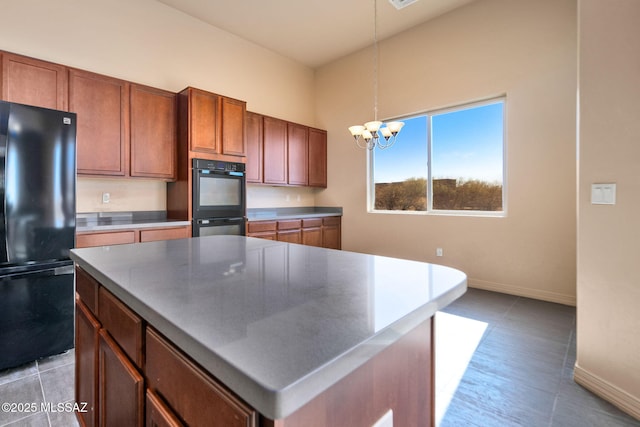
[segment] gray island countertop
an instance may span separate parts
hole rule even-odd
[[[466,291],[466,275],[460,271],[440,265],[236,236],[214,236],[208,237],[71,250],[72,259],[156,329],[263,415],[275,419],[288,416],[381,351],[460,296]]]

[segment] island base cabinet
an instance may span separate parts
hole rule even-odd
[[[75,353],[76,360],[75,365],[75,372],[76,378],[83,378],[83,382],[76,382],[76,401],[81,402],[86,404],[86,411],[77,413],[81,424],[85,427],[93,427],[97,425],[96,415],[97,389],[98,349],[98,340],[100,324],[87,307],[79,298],[76,298],[76,330]]]
[[[433,318],[419,325],[392,345],[286,418],[275,420],[263,419],[262,427],[317,427],[334,426],[369,427],[373,425],[391,409],[393,413],[393,426],[434,426],[434,374],[432,352],[433,348]]]
[[[99,357],[99,427],[119,427],[123,426],[142,427],[144,418],[143,405],[144,382],[143,378],[119,347],[103,328],[100,332]]]
[[[185,425],[171,412],[171,411],[162,400],[160,397],[150,390],[147,390],[146,397],[146,427],[181,427]]]
[[[237,398],[225,388],[214,380],[189,360],[151,328],[147,328],[146,339],[146,373],[149,389],[158,394],[184,423],[192,427],[250,427],[257,426],[257,412]]]

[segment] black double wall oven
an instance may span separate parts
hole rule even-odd
[[[245,163],[241,163],[200,159],[193,159],[193,216],[192,233],[194,237],[217,235],[245,235],[246,191]]]

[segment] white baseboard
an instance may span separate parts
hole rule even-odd
[[[640,420],[640,398],[632,395],[614,385],[582,368],[576,363],[574,369],[574,381],[622,410],[632,416]]]
[[[468,281],[469,287],[492,291],[514,295],[557,303],[572,306],[576,306],[576,295],[568,295],[547,291],[528,288],[524,288],[516,286],[480,280],[480,279],[469,278]]]

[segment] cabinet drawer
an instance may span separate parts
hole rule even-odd
[[[98,300],[98,292],[99,284],[81,268],[76,267],[76,291],[82,301],[89,309],[93,314],[97,314]]]
[[[190,237],[188,227],[181,227],[179,228],[174,228],[156,229],[146,230],[144,229],[140,231],[140,242],[146,242],[164,240],[168,240],[185,238]]]
[[[96,233],[78,234],[76,237],[76,247],[81,248],[98,246],[124,244],[136,242],[136,233],[132,230],[123,231],[102,233]]]
[[[143,329],[142,320],[113,295],[103,287],[99,287],[98,302],[99,318],[103,326],[115,340],[126,354],[138,367],[142,367],[142,339]]]
[[[277,221],[259,221],[257,222],[248,222],[248,233],[252,233],[268,231],[275,231],[277,227]]]
[[[335,216],[331,217],[324,217],[323,220],[323,225],[339,225],[341,222],[341,218],[338,216]]]
[[[168,405],[184,423],[190,426],[225,427],[244,427],[255,426],[257,422],[257,413],[220,384],[216,382],[202,370],[185,357],[168,342],[152,329],[147,328],[146,337],[146,371],[148,387],[164,399]]]
[[[303,222],[299,219],[295,219],[297,220],[284,220],[278,221],[278,230],[284,230],[297,229],[301,228],[301,222]]]
[[[307,219],[303,219],[302,222],[302,227],[304,228],[319,227],[321,226],[323,221],[322,218],[309,218]]]

